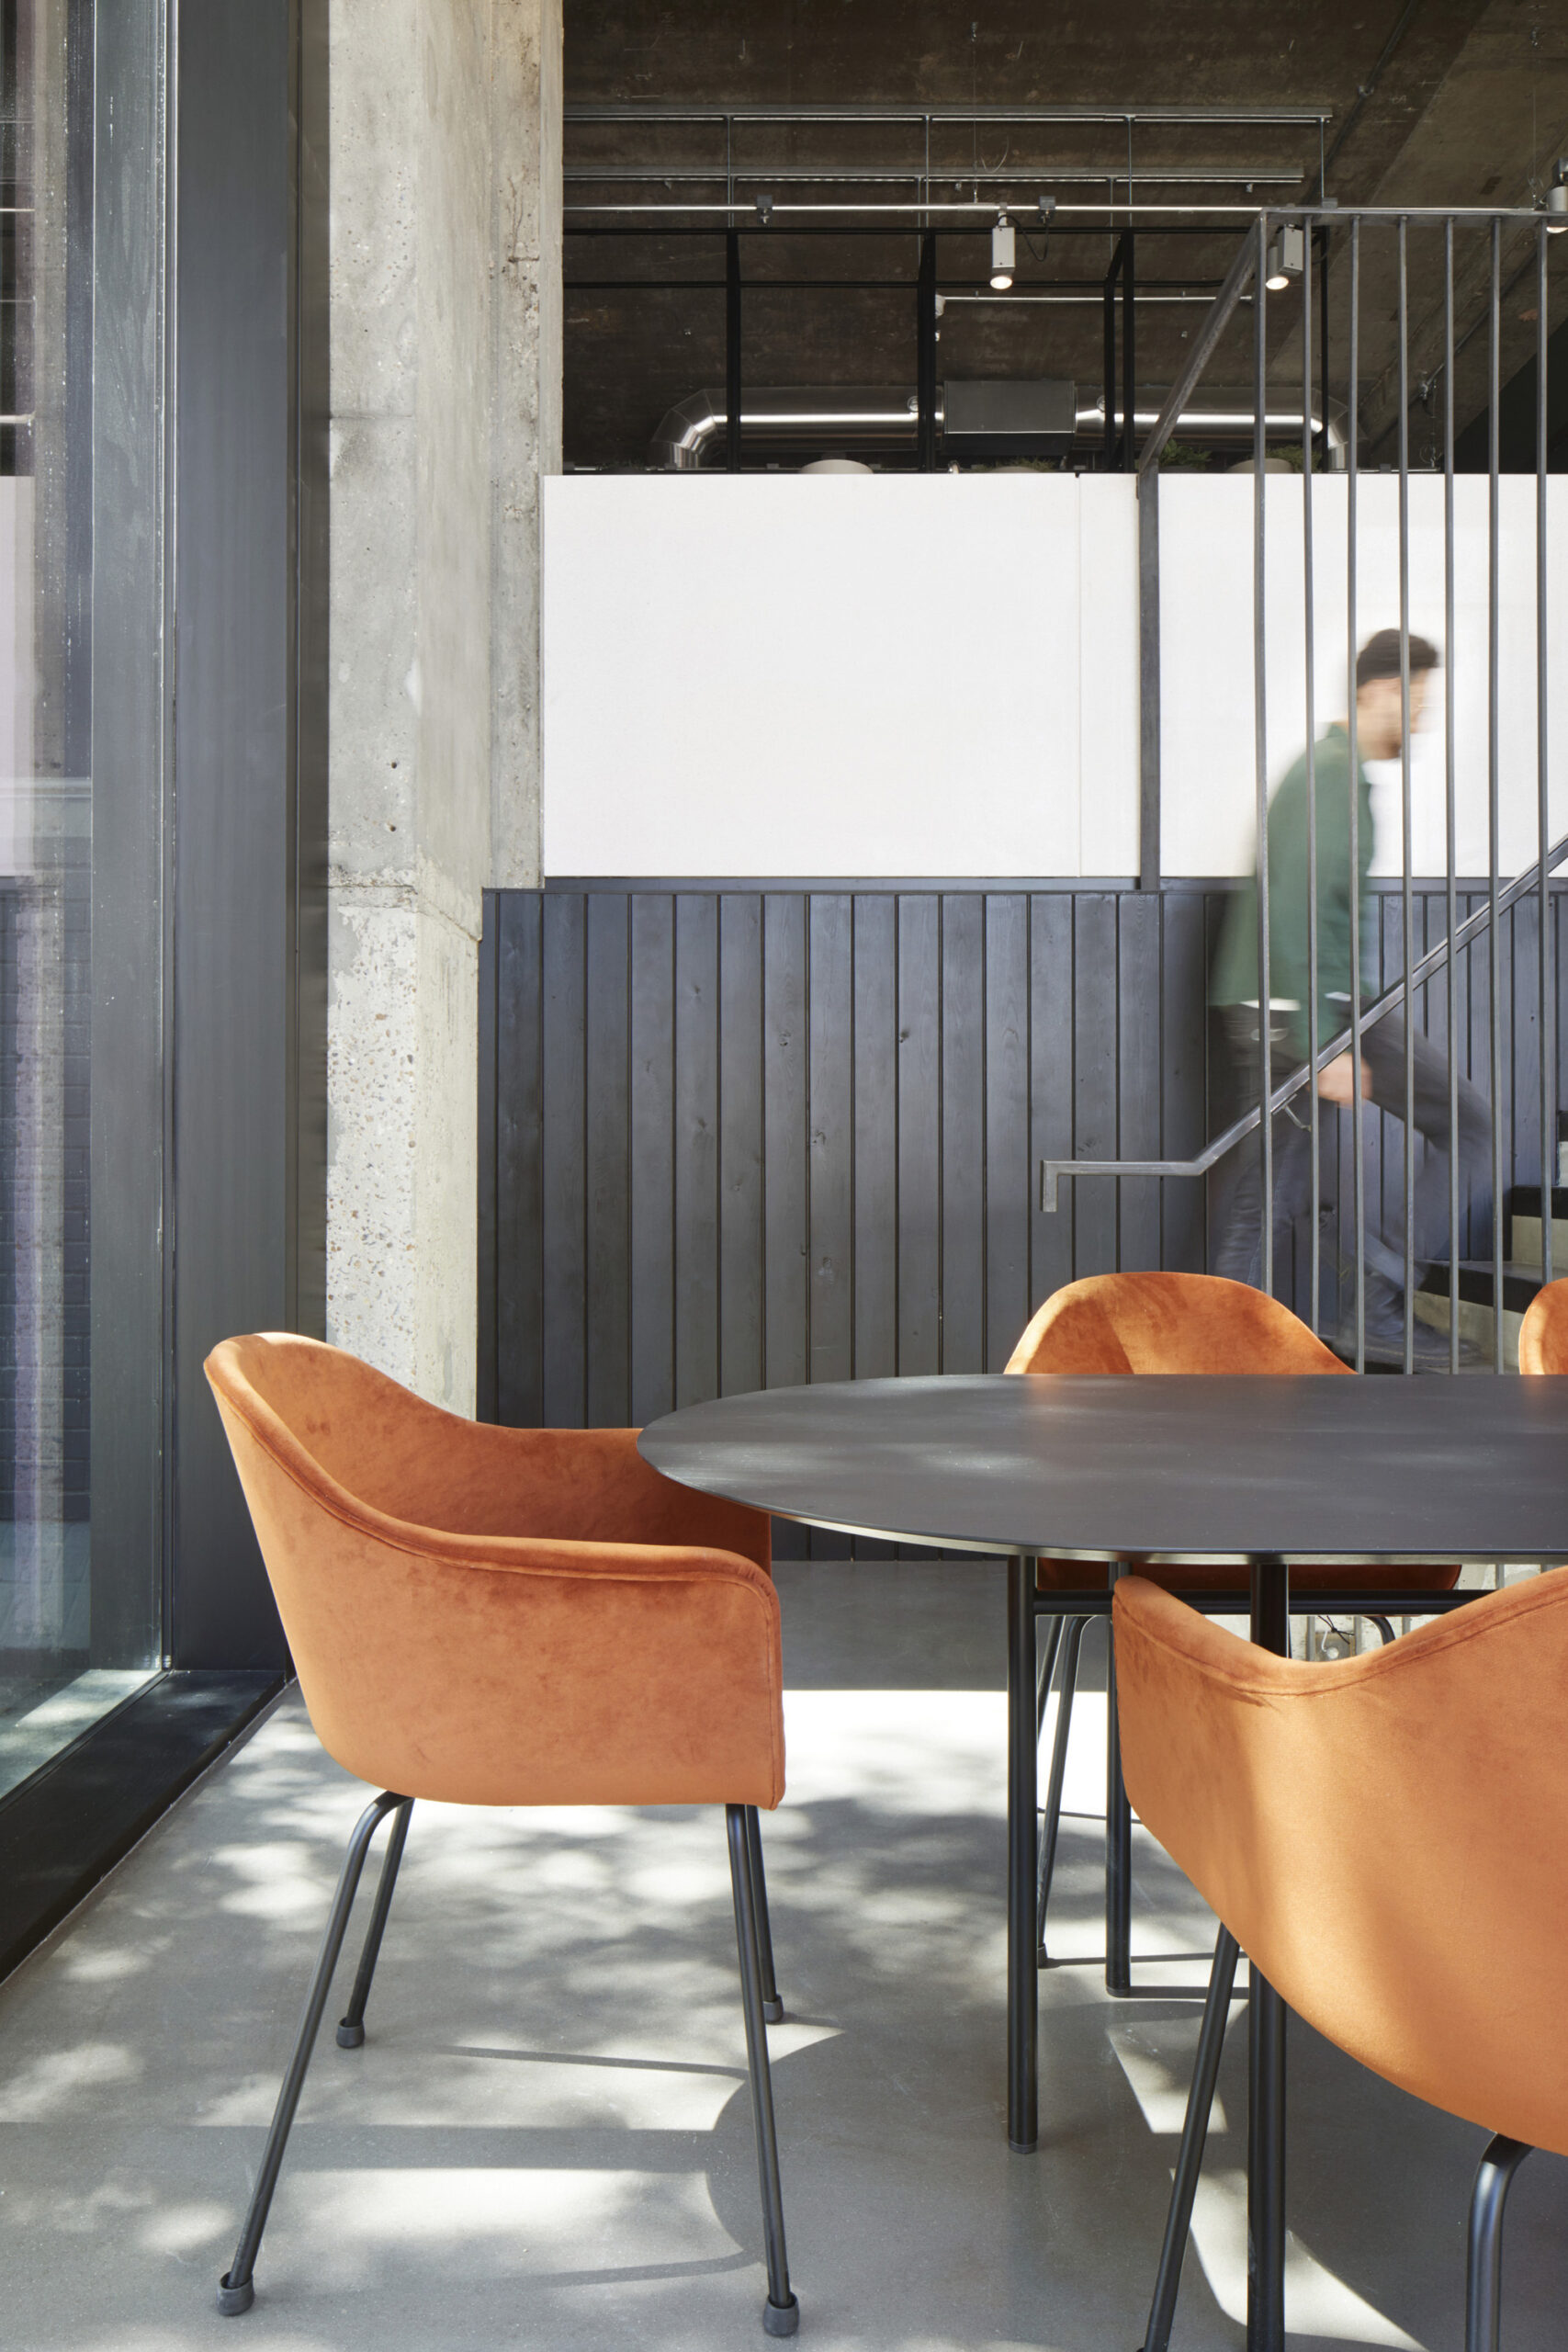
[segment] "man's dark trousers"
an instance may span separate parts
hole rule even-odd
[[[1416,1176],[1413,1239],[1416,1283],[1448,1246],[1450,1187],[1447,1159],[1450,1132],[1450,1082],[1447,1057],[1418,1032],[1413,1036],[1415,1125],[1430,1146]],[[1236,1147],[1240,1162],[1226,1203],[1222,1231],[1212,1272],[1257,1286],[1261,1281],[1262,1180],[1257,1133]],[[1310,1105],[1304,1087],[1273,1123],[1275,1250],[1293,1221],[1311,1208]],[[1225,1127],[1258,1101],[1257,1013],[1251,1006],[1223,1007],[1215,1021],[1224,1071],[1214,1125]],[[1486,1097],[1461,1077],[1459,1089],[1460,1216],[1489,1196],[1490,1111]],[[1392,1015],[1365,1030],[1361,1059],[1371,1079],[1371,1104],[1402,1121],[1406,1108],[1403,1023]],[[1368,1216],[1365,1236],[1365,1264],[1403,1294],[1405,1281],[1403,1238],[1393,1241]],[[1290,1054],[1276,1052],[1272,1077],[1276,1087],[1292,1069]],[[1319,1132],[1332,1131],[1325,1118]]]

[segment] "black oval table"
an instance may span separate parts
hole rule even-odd
[[[1289,1611],[1346,1606],[1344,1594],[1314,1593],[1313,1562],[1568,1561],[1568,1378],[952,1375],[824,1384],[733,1396],[680,1409],[642,1430],[642,1455],[671,1479],[818,1528],[1009,1558],[1008,2135],[1016,2151],[1036,2145],[1038,1991],[1034,1879],[1036,1806],[1035,1620],[1040,1613],[1103,1614],[1109,1589],[1037,1590],[1039,1556],[1120,1565],[1145,1557],[1174,1564],[1231,1556],[1250,1565],[1252,1638],[1286,1650]],[[1283,2352],[1284,2018],[1279,1998],[1254,1973],[1249,2005],[1249,2347]],[[1461,1596],[1357,1592],[1357,1610],[1409,1612],[1455,1605]],[[1187,1595],[1204,1609],[1235,1611],[1237,1596]]]

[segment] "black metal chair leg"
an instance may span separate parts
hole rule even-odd
[[[358,2048],[365,2041],[364,2018],[412,1815],[412,1799],[402,1802],[392,1822],[373,1909],[347,2010],[335,2030],[339,2048]]]
[[[224,2316],[239,2315],[254,2301],[253,2271],[294,2116],[313,2049],[369,1843],[385,1815],[408,1802],[393,1792],[383,1792],[364,1811],[350,1839],[295,2046],[283,2081],[250,2204],[232,2264],[219,2283],[218,2308]]]
[[[1474,2183],[1469,2211],[1465,2352],[1500,2352],[1501,2244],[1505,2204],[1515,2172],[1531,2150],[1529,2145],[1500,2134],[1493,2136],[1483,2154]]]
[[[1058,1692],[1058,1712],[1054,1736],[1050,1772],[1041,1829],[1037,1868],[1036,1924],[1037,1957],[1043,1965],[1047,1958],[1045,1922],[1056,1857],[1068,1743],[1083,1634],[1091,1621],[1075,1617],[1066,1623]]]
[[[1144,2345],[1139,2352],[1167,2352],[1220,2065],[1238,1956],[1236,1941],[1222,1926],[1217,1938],[1163,2244]]]
[[[768,2023],[782,2022],[785,2011],[776,1985],[770,1917],[758,1812],[756,1807],[746,1807],[747,1835],[754,1883],[758,1948],[763,2015]]]
[[[1249,1971],[1247,2193],[1247,2352],[1285,2352],[1287,2008],[1277,1990],[1266,1981],[1254,1960]],[[1250,1634],[1255,1645],[1279,1657],[1290,1656],[1290,1565],[1278,1554],[1255,1556],[1251,1570]]]
[[[1105,1928],[1106,1941],[1105,1981],[1107,1992],[1117,1996],[1131,1994],[1132,1815],[1122,1768],[1113,1625],[1108,1627],[1107,1679],[1107,1741]],[[1112,1563],[1111,1574],[1113,1585],[1120,1570]]]
[[[799,2303],[790,2289],[768,2051],[762,2001],[756,1870],[747,1815],[753,1809],[733,1804],[726,1809],[744,2018],[762,2209],[768,2287],[762,2319],[765,2331],[775,2337],[794,2335],[799,2324]]]

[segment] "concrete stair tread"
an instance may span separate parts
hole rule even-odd
[[[1506,1310],[1521,1314],[1543,1285],[1540,1266],[1505,1260],[1503,1267],[1503,1303]],[[1495,1268],[1491,1259],[1460,1261],[1458,1290],[1461,1301],[1490,1306],[1493,1302]],[[1447,1298],[1450,1288],[1449,1261],[1438,1261],[1428,1271],[1419,1287],[1424,1294]]]

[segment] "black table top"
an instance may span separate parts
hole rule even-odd
[[[645,1458],[676,1481],[812,1525],[965,1550],[1104,1559],[1108,1555],[1208,1559],[1226,1555],[1402,1562],[1568,1560],[1568,1377],[991,1376],[870,1380],[777,1389],[690,1407],[649,1425],[638,1442]]]

